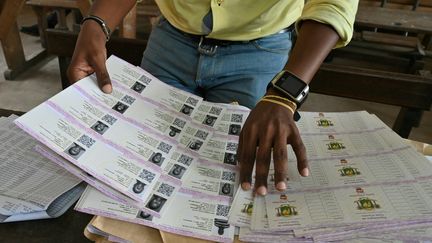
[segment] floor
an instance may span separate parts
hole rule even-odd
[[[22,111],[27,111],[49,98],[61,90],[61,83],[57,60],[56,58],[52,57],[27,71],[13,81],[6,81],[2,74],[7,68],[3,55],[2,49],[0,52],[0,108]],[[394,106],[343,98],[316,94],[311,94],[306,103],[303,105],[302,110],[307,111],[321,111],[325,112],[334,111],[349,111],[364,110],[375,114],[389,126],[391,127],[397,116],[399,108]],[[420,126],[411,132],[410,139],[424,142],[432,144],[432,112],[429,111],[424,113]],[[38,38],[22,34],[21,36],[26,56],[30,56],[38,52],[42,49]],[[18,20],[19,26],[36,23],[36,18],[33,12],[26,6]]]

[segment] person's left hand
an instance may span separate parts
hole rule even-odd
[[[256,165],[255,188],[257,194],[264,195],[267,193],[267,181],[272,151],[273,155],[275,173],[274,175],[276,188],[282,191],[286,189],[286,182],[288,162],[287,149],[287,144],[291,145],[297,158],[297,165],[299,173],[303,176],[308,176],[309,172],[306,154],[306,150],[301,138],[297,127],[294,121],[292,112],[285,107],[277,104],[261,101],[256,106],[249,115],[240,134],[238,150],[237,155],[240,166],[240,182],[243,189],[248,191],[251,187],[251,181],[253,169],[256,159]],[[269,90],[267,94],[275,94],[280,95],[275,91]]]

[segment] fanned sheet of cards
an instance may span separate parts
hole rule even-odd
[[[408,145],[376,117],[365,112],[327,113],[303,112],[298,125],[308,152],[311,176],[303,178],[298,175],[294,153],[289,149],[288,190],[282,193],[274,191],[273,170],[269,176],[270,194],[265,197],[254,197],[251,191],[238,190],[239,176],[236,153],[240,131],[250,111],[243,106],[205,102],[202,98],[163,83],[147,72],[112,55],[106,62],[113,86],[113,93],[104,95],[98,87],[95,76],[86,77],[16,120],[16,124],[43,144],[37,147],[37,151],[89,184],[76,206],[78,211],[132,222],[179,234],[220,242],[233,242],[236,226],[240,227],[240,239],[247,241],[305,241],[381,236],[385,230],[385,236],[414,235],[421,227],[424,237],[429,232],[427,227],[432,209],[432,187],[429,182],[432,177],[432,169],[429,162]],[[381,230],[377,232],[377,224]]]
[[[235,105],[219,104],[206,102],[200,97],[167,85],[140,68],[131,65],[112,55],[106,63],[113,85],[113,93],[107,94],[101,93],[94,76],[86,77],[30,111],[15,121],[16,124],[42,143],[36,150],[89,184],[77,206],[77,210],[97,215],[102,215],[151,226],[168,231],[216,241],[232,241],[234,236],[234,226],[229,225],[227,217],[232,199],[238,187],[238,171],[236,155],[238,137],[249,112],[247,108]]]
[[[244,191],[240,188],[236,193],[229,215],[229,223],[240,227],[239,239],[248,242],[324,242],[354,240],[362,242],[414,241],[432,240],[432,164],[423,155],[419,153],[391,130],[375,116],[364,112],[347,113],[302,113],[302,119],[298,124],[308,153],[310,173],[310,177],[301,177],[297,171],[297,165],[293,151],[289,151],[289,158],[287,175],[288,189],[282,193],[274,189],[274,169],[271,169],[268,181],[270,192],[265,196],[254,196],[252,191]]]

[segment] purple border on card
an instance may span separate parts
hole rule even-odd
[[[213,161],[206,158],[204,158],[200,156],[197,161],[198,161],[199,164],[203,165],[207,165],[224,169],[232,171],[239,171],[239,166],[237,165],[232,165],[226,164],[220,161]]]
[[[388,225],[380,225],[379,229],[377,229],[376,225],[372,225],[372,226],[359,229],[359,228],[354,229],[346,231],[336,232],[330,232],[324,235],[320,234],[316,235],[317,236],[312,236],[314,239],[322,241],[323,240],[335,240],[340,239],[342,240],[348,237],[347,234],[354,234],[367,233],[372,236],[374,235],[381,234],[384,232],[395,230],[407,230],[414,229],[417,227],[424,227],[431,226],[432,222],[428,221],[423,222],[412,222],[404,223],[397,225],[390,224]],[[400,235],[399,239],[412,239],[410,238],[404,238],[403,235]],[[432,237],[428,237],[426,240],[430,239]],[[366,235],[361,237],[367,237]],[[358,231],[361,230],[361,232]]]
[[[165,174],[160,174],[162,175],[158,178],[169,182],[170,182],[178,186],[181,186],[182,182],[183,181],[177,178],[175,178],[169,175],[164,173]]]
[[[154,164],[139,157],[130,151],[107,139],[100,134],[89,128],[84,126],[77,121],[74,117],[67,113],[61,108],[59,106],[48,100],[44,103],[46,104],[51,108],[63,116],[71,123],[76,126],[82,131],[83,131],[87,134],[92,134],[93,136],[98,138],[98,141],[100,141],[106,145],[107,145],[115,149],[129,159],[135,160],[146,166],[150,167],[160,174],[162,170],[160,167]]]
[[[176,140],[164,135],[159,132],[153,130],[155,129],[151,128],[150,128],[138,121],[129,117],[127,117],[117,112],[115,112],[111,109],[102,104],[97,100],[90,95],[84,90],[81,87],[77,86],[73,86],[73,88],[90,101],[91,101],[92,105],[94,105],[98,107],[108,114],[118,118],[146,131],[156,136],[162,140],[166,140],[174,142],[172,143],[177,143],[177,141]]]
[[[309,158],[308,157],[308,161],[318,161],[334,159],[352,158],[365,157],[372,157],[376,156],[381,155],[392,153],[402,150],[406,149],[411,148],[409,145],[405,145],[405,146],[390,149],[383,152],[379,151],[372,153],[363,153],[357,154],[343,155],[339,155],[324,157],[317,158],[317,156],[316,156]]]
[[[191,121],[193,121],[192,117],[184,114],[164,104],[158,102],[145,96],[142,95],[144,94],[138,94],[138,95],[132,91],[128,88],[124,88],[128,86],[126,86],[120,82],[114,79],[112,79],[113,83],[118,86],[115,87],[118,88],[124,92],[135,97],[137,97],[142,100],[148,103],[150,103],[156,106],[157,107],[167,110],[169,112],[173,112],[177,113],[178,116],[180,116],[185,119]],[[195,108],[194,106],[194,112],[195,110],[196,106]],[[171,85],[170,88],[173,88]],[[202,97],[199,98],[202,100]],[[193,94],[189,94],[192,95],[193,97]],[[193,114],[192,112],[191,116]]]
[[[76,160],[62,151],[59,151],[58,149],[51,147],[49,143],[43,138],[16,120],[15,124],[28,133],[28,134],[36,139],[46,146],[51,149],[58,154],[75,165],[82,169],[93,176],[97,179],[106,184],[111,184],[111,182],[107,180],[103,177],[98,175],[98,173],[97,173],[91,169],[81,164]],[[144,202],[142,198],[136,196],[131,193],[127,192],[122,193],[126,195],[132,199],[137,201]],[[117,189],[115,190],[123,191],[121,190],[125,188],[119,188],[115,187]],[[155,184],[154,182],[153,185]]]
[[[201,192],[186,188],[183,188],[183,187],[179,189],[179,192],[192,196],[192,198],[204,198],[212,200],[217,200],[223,202],[221,203],[225,203],[229,204],[232,200],[232,197],[228,196],[214,195],[206,194],[205,192]]]
[[[82,173],[87,173],[78,167],[74,169],[70,169],[70,166],[76,166],[74,165],[67,165],[68,161],[65,160],[63,161],[59,158],[54,155],[49,151],[39,145],[36,145],[35,150],[46,158],[60,166],[77,177],[83,180],[93,187],[95,188],[107,196],[113,199],[122,203],[127,204],[131,202],[129,201],[123,200],[122,198],[118,197],[114,194],[113,194],[109,191],[112,190],[116,190],[112,188],[109,190],[105,189],[110,187],[109,186],[102,183],[94,180],[96,178],[92,177],[86,176],[78,172],[77,170],[84,172]],[[138,204],[135,206],[139,206]]]
[[[301,132],[300,135],[303,136],[308,136],[325,135],[329,134],[336,135],[345,135],[354,134],[371,133],[376,132],[382,130],[387,129],[387,127],[381,126],[382,127],[370,128],[369,128],[357,131],[350,131],[334,132],[330,131],[326,132]]]

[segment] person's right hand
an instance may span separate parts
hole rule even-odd
[[[106,41],[106,37],[99,24],[92,20],[87,20],[83,24],[79,35],[77,41],[71,62],[67,72],[68,79],[71,84],[95,72],[99,86],[104,93],[112,93],[112,87],[109,75],[106,68],[105,64],[107,56],[105,47]]]

